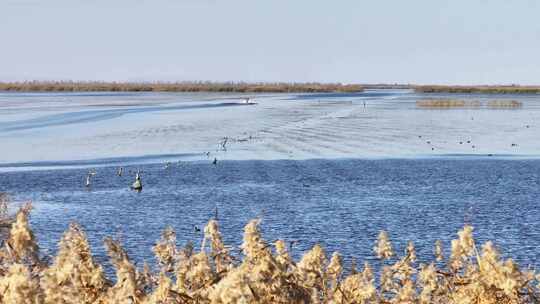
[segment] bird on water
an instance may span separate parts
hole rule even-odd
[[[132,184],[131,189],[137,191],[141,191],[142,189],[142,183],[139,169],[136,173],[136,175],[135,182]]]
[[[86,178],[86,181],[85,185],[86,187],[90,187],[91,185],[91,176],[89,173]]]
[[[91,177],[94,175],[96,175],[96,172],[94,171],[89,171],[87,175],[86,180],[85,186],[88,187],[92,186],[91,185]]]

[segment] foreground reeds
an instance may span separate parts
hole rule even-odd
[[[492,100],[485,102],[470,100],[448,99],[425,99],[416,101],[416,106],[419,108],[447,109],[454,108],[477,108],[500,109],[515,109],[520,108],[523,106],[522,102],[517,101],[513,100]]]
[[[295,92],[299,93],[320,92],[360,92],[363,90],[362,86],[354,84],[328,83],[255,83],[233,82],[134,82],[97,82],[51,81],[30,81],[26,82],[0,82],[0,91],[37,92],[225,92],[248,93],[290,93]]]
[[[437,85],[425,85],[421,86],[414,86],[414,90],[419,93],[470,93],[493,94],[540,94],[540,86],[530,86],[508,85],[498,86],[500,85],[492,86],[459,86]]]
[[[465,226],[451,243],[451,255],[444,258],[441,241],[435,242],[433,258],[429,261],[417,262],[414,244],[409,242],[403,255],[396,255],[387,233],[381,232],[374,245],[374,254],[383,261],[383,269],[375,270],[366,262],[362,269],[345,266],[339,253],[335,252],[328,256],[321,246],[316,245],[297,262],[293,261],[283,240],[270,244],[264,240],[259,229],[259,220],[252,220],[245,226],[241,256],[232,256],[229,248],[223,241],[216,221],[210,220],[204,230],[204,236],[200,249],[195,250],[193,245],[177,248],[175,231],[167,227],[153,249],[160,270],[152,272],[147,264],[141,269],[136,267],[118,241],[107,237],[105,244],[117,276],[113,280],[106,278],[103,267],[94,260],[84,231],[76,224],[71,224],[59,243],[57,255],[49,262],[39,256],[39,248],[28,222],[29,208],[25,207],[18,212],[8,237],[0,251],[0,303],[264,303],[494,303],[538,303],[540,298],[538,282],[539,277],[533,271],[520,269],[511,259],[503,260],[490,241],[478,248],[473,238],[473,227]]]

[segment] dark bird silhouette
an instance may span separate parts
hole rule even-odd
[[[196,225],[194,225],[194,231],[197,232],[201,232],[201,229]]]
[[[212,163],[213,165],[217,165],[217,158],[214,158],[213,162]]]
[[[227,150],[226,146],[229,139],[228,137],[224,137],[222,141],[220,143],[220,147],[222,151],[227,151]]]

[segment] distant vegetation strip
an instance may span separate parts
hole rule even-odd
[[[455,86],[433,85],[425,85],[423,86],[414,86],[415,91],[419,93],[473,93],[496,94],[540,94],[540,86],[521,86],[517,85],[497,86]]]
[[[400,84],[396,83],[392,84],[376,83],[378,84],[361,84],[361,86],[365,89],[411,89],[415,86],[414,85],[408,84]]]
[[[248,93],[308,93],[313,92],[317,93],[332,92],[359,92],[363,91],[363,86],[355,84],[327,83],[257,83],[231,82],[83,82],[61,81],[30,81],[28,82],[0,82],[0,91],[33,92],[225,92]]]
[[[517,101],[513,100],[492,100],[485,102],[474,100],[445,99],[426,99],[416,101],[416,106],[419,108],[476,108],[501,109],[513,109],[520,108],[523,106],[522,102]]]

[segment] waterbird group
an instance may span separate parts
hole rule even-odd
[[[128,173],[135,173],[135,180],[129,188],[138,192],[142,191],[143,187],[142,179],[141,170],[134,171],[128,170]],[[90,170],[86,175],[85,186],[89,189],[92,184],[92,177],[98,173],[94,170]],[[119,167],[116,171],[116,175],[120,177],[124,174],[124,167]],[[165,161],[164,166],[164,170],[170,169],[172,164],[171,161]],[[212,162],[213,165],[217,165],[218,160],[215,156]],[[210,152],[205,152],[204,155],[210,158]],[[182,163],[179,159],[178,161],[178,167]]]
[[[459,146],[460,145],[463,145],[464,143],[471,144],[471,149],[476,149],[476,145],[474,144],[472,144],[472,139],[471,141],[470,139],[465,142],[462,140],[458,141]],[[430,140],[426,140],[425,143],[431,146],[431,150],[434,151],[435,149],[436,148],[432,145],[432,141]],[[516,143],[511,143],[510,147],[518,148],[518,144]],[[527,129],[531,127],[531,126],[527,124],[525,127]],[[418,135],[418,138],[421,139],[423,138],[422,135]],[[488,154],[488,156],[493,156],[492,152]]]
[[[141,171],[137,170],[135,173],[135,180],[130,187],[130,189],[140,192],[143,187],[141,177]],[[221,150],[226,152],[227,148],[226,146],[230,139],[227,135],[221,139],[219,143],[219,148],[217,151]],[[249,135],[249,137],[245,138],[233,138],[232,141],[235,142],[241,142],[250,141],[254,139],[253,135]],[[91,177],[97,173],[94,171],[90,171],[87,176],[86,181],[86,187],[90,187],[91,183]],[[116,175],[120,177],[123,175],[124,169],[122,166],[117,169]],[[168,169],[171,168],[172,163],[169,161],[164,161],[164,169]],[[209,151],[202,154],[206,156],[206,158],[210,159],[211,152]],[[212,163],[215,167],[218,161],[217,157],[214,157]],[[251,103],[250,98],[246,98],[246,103]],[[178,160],[178,165],[179,167],[182,161]],[[130,170],[127,172],[131,173],[132,171]]]

